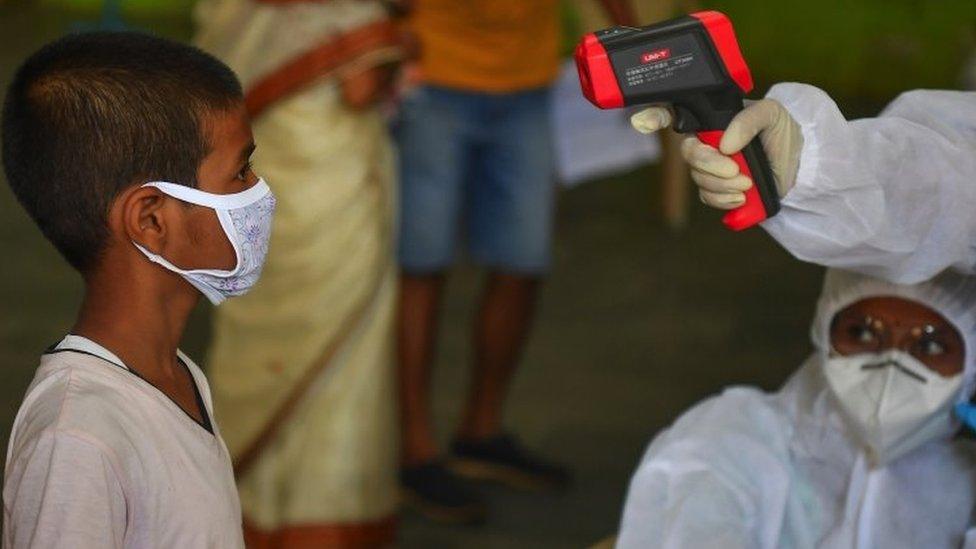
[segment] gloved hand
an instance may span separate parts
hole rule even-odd
[[[758,134],[770,162],[777,189],[781,199],[791,189],[795,182],[803,140],[800,127],[783,106],[771,99],[764,99],[750,104],[734,117],[723,136],[718,150],[691,136],[684,140],[681,147],[683,157],[690,166],[692,178],[698,186],[701,200],[708,205],[722,209],[732,209],[742,205],[745,200],[744,192],[752,186],[752,180],[739,173],[738,165],[728,156],[740,151]],[[666,108],[658,106],[646,109],[633,115],[631,121],[634,128],[641,133],[649,134],[669,126],[672,119],[671,112]]]
[[[972,431],[976,431],[976,406],[967,400],[966,402],[958,402],[954,407],[954,411],[957,418]]]

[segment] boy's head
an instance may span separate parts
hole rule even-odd
[[[24,208],[69,263],[85,274],[95,267],[112,238],[109,215],[120,196],[145,182],[162,180],[193,187],[203,186],[203,177],[222,177],[229,160],[217,159],[219,165],[204,167],[204,160],[214,156],[218,139],[250,142],[250,131],[242,105],[242,90],[233,72],[218,60],[193,47],[140,33],[102,33],[74,34],[47,45],[28,58],[15,75],[4,104],[2,122],[3,162],[8,182]],[[138,230],[141,216],[150,215],[153,195],[129,203],[124,222]],[[231,192],[238,189],[211,184],[211,192]],[[238,151],[221,155],[236,159]]]

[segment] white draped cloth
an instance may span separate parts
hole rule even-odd
[[[397,501],[396,485],[397,441],[393,376],[393,315],[397,283],[392,236],[395,207],[393,152],[384,119],[376,109],[352,110],[342,102],[338,76],[396,58],[396,46],[383,45],[344,54],[326,73],[305,75],[303,85],[272,101],[253,119],[255,171],[267,179],[278,200],[267,261],[261,280],[250,293],[216,308],[213,340],[208,357],[217,416],[238,469],[238,485],[248,533],[260,535],[267,546],[284,546],[283,538],[319,547],[324,539],[337,543],[381,542],[390,538]],[[198,43],[228,63],[242,78],[246,95],[261,81],[275,78],[275,72],[311,50],[332,48],[357,31],[381,23],[387,17],[379,2],[356,0],[263,4],[241,0],[214,0],[200,4]]]

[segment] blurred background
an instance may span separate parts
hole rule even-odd
[[[602,176],[587,175],[560,193],[553,269],[544,290],[534,331],[507,406],[507,419],[528,443],[568,463],[576,472],[577,484],[564,496],[540,496],[487,488],[492,511],[487,524],[475,528],[438,526],[405,513],[398,542],[403,547],[583,547],[614,533],[630,473],[651,437],[691,404],[732,384],[750,384],[773,390],[781,383],[808,353],[807,326],[820,282],[821,270],[792,259],[758,228],[736,235],[723,229],[717,213],[706,210],[692,197],[684,214],[664,216],[660,169],[651,146],[645,156],[602,169]],[[703,3],[696,7],[722,10],[731,17],[758,87],[755,98],[776,81],[803,81],[827,89],[849,117],[871,116],[902,91],[915,88],[958,88],[976,85],[976,3],[969,0],[825,0],[818,2],[770,2],[766,0],[726,0]],[[81,282],[43,239],[14,200],[7,185],[0,185],[0,440],[5,446],[14,415],[42,351],[70,328],[80,297]],[[41,44],[70,30],[123,25],[182,40],[192,37],[192,0],[136,0],[107,5],[97,0],[0,1],[0,84],[4,89],[18,63]],[[451,274],[445,302],[441,343],[436,360],[434,409],[439,433],[446,439],[459,414],[470,360],[468,328],[481,282],[476,270],[463,264]],[[561,9],[566,56],[582,32],[594,25],[586,0],[566,1]],[[206,367],[210,306],[200,304],[182,348]],[[638,0],[666,13],[682,7]],[[586,132],[586,128],[556,124],[559,132]]]

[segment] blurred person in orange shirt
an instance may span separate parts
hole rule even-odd
[[[413,0],[409,26],[419,42],[420,57],[414,73],[418,84],[404,94],[396,135],[400,150],[401,199],[398,250],[401,272],[401,290],[398,317],[398,346],[402,442],[400,483],[407,502],[431,518],[454,522],[473,522],[484,518],[485,504],[463,479],[492,480],[524,488],[557,489],[567,487],[571,476],[564,467],[527,451],[502,425],[502,404],[531,323],[539,285],[548,270],[555,199],[549,125],[550,86],[559,72],[560,29],[558,0]],[[452,266],[461,234],[470,258],[489,272],[474,329],[474,373],[462,421],[451,446],[451,458],[446,460],[434,437],[431,422],[429,385],[431,362],[435,351],[438,313],[446,272]],[[600,0],[616,24],[635,23],[628,0]]]

